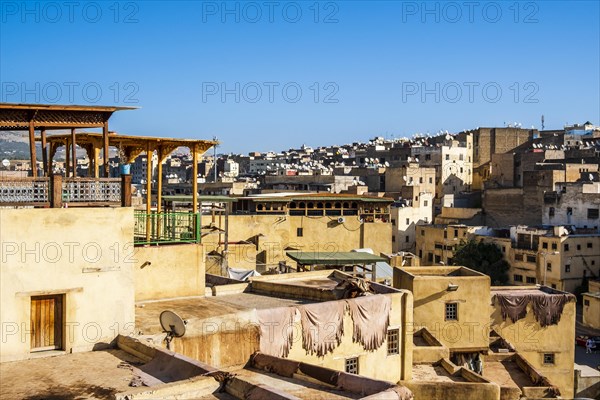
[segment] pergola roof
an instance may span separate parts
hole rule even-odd
[[[123,150],[127,158],[129,163],[132,163],[138,155],[150,149],[151,151],[158,150],[160,161],[178,147],[187,147],[191,150],[195,149],[196,153],[203,153],[219,142],[207,140],[167,138],[144,136],[123,135],[114,133],[108,134],[108,141],[109,145]],[[101,147],[104,134],[98,133],[81,132],[83,133],[76,133],[76,144],[82,147],[90,146]],[[47,136],[47,142],[54,148],[62,145],[66,145],[71,138],[73,134],[56,134]],[[36,138],[36,140],[41,140],[41,138]]]
[[[384,258],[365,252],[315,252],[293,251],[286,251],[287,256],[301,265],[318,265],[339,266],[354,265],[371,264],[386,261]]]
[[[0,103],[0,130],[22,130],[29,129],[31,122],[35,129],[50,129],[95,128],[103,127],[105,123],[115,111],[128,110],[136,109],[136,107],[106,106],[68,105],[26,104],[16,103]]]

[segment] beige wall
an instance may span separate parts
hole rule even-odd
[[[180,245],[136,247],[134,257],[135,300],[138,301],[190,296],[202,296],[205,292],[205,272],[204,249],[202,245],[192,244],[184,244]]]
[[[0,317],[2,324],[2,339],[0,343],[0,360],[5,361],[28,358],[30,354],[30,320],[31,296],[46,294],[64,294],[64,351],[89,351],[98,343],[110,342],[120,333],[127,334],[133,332],[134,312],[133,255],[133,210],[129,208],[70,208],[65,209],[0,209]]]
[[[542,328],[533,315],[530,303],[527,307],[527,313],[526,317],[514,323],[509,318],[502,320],[500,305],[491,306],[491,314],[492,328],[511,344],[522,357],[526,360],[543,376],[547,377],[549,381],[560,389],[563,398],[573,398],[573,393],[575,337],[575,302],[569,302],[565,306],[559,323]],[[543,360],[544,353],[555,353],[555,365],[544,365]]]
[[[338,217],[332,217],[326,216],[318,217],[275,215],[230,215],[229,220],[229,242],[250,241],[260,234],[265,235],[258,239],[258,248],[256,256],[256,264],[266,263],[270,267],[276,266],[279,261],[293,262],[285,256],[285,249],[289,247],[306,251],[349,251],[356,248],[365,247],[373,249],[375,254],[392,252],[391,238],[392,234],[391,222],[360,223],[358,216],[345,216],[345,222],[341,224],[337,222]],[[219,235],[207,235],[202,239],[207,249],[215,246]],[[297,236],[297,228],[303,228],[303,233],[302,237]],[[229,266],[236,266],[231,261]]]
[[[592,327],[596,329],[600,329],[600,292],[599,283],[597,282],[590,281],[589,286],[589,292],[583,295],[583,324]]]
[[[424,327],[441,343],[446,346],[452,351],[471,351],[484,350],[489,347],[489,318],[487,314],[489,302],[490,280],[488,276],[460,267],[411,267],[404,269],[394,269],[394,288],[411,290],[414,298],[414,329]],[[458,321],[445,321],[445,305],[450,302],[458,302]],[[450,271],[461,269],[470,272],[473,276],[444,276]],[[458,285],[458,289],[454,291],[447,291],[449,284]]]

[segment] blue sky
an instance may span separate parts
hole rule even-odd
[[[501,126],[512,121],[539,128],[541,115],[545,115],[546,129],[562,127],[566,123],[591,121],[600,125],[600,10],[598,1],[483,2],[369,2],[349,1],[327,2],[167,2],[152,1],[124,2],[80,1],[75,7],[66,2],[39,2],[1,1],[0,6],[0,101],[139,106],[140,110],[116,113],[110,127],[120,133],[191,138],[220,138],[222,152],[282,150],[305,143],[314,146],[366,140],[375,136],[407,136],[417,132],[458,131],[479,126]]]

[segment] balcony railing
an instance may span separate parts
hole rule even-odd
[[[0,206],[6,206],[17,207],[24,206],[60,208],[64,206],[121,206],[126,207],[131,206],[131,176],[125,174],[120,178],[65,178],[60,175],[53,175],[48,177],[33,178],[29,177],[17,178],[0,178]]]
[[[200,223],[201,217],[199,213],[177,212],[164,212],[158,213],[154,212],[148,213],[136,210],[134,216],[135,220],[134,231],[134,244],[138,245],[151,244],[182,243],[200,243]]]
[[[77,203],[114,204],[119,204],[121,201],[121,178],[64,178],[62,184],[62,199],[63,203]]]
[[[50,178],[45,178],[30,178],[0,179],[0,206],[50,206]]]

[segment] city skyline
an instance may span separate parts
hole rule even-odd
[[[375,136],[409,137],[418,132],[434,134],[440,130],[456,132],[481,126],[498,126],[519,121],[524,128],[541,128],[540,116],[545,115],[545,129],[560,129],[566,124],[600,121],[599,51],[598,2],[484,2],[475,4],[458,2],[383,2],[369,8],[360,3],[308,3],[286,2],[270,6],[257,2],[181,2],[167,8],[151,3],[84,3],[72,8],[62,3],[3,3],[0,33],[0,102],[67,104],[117,104],[142,107],[136,112],[116,115],[112,126],[121,133],[157,136],[220,138],[222,153],[246,153],[259,148],[263,151],[291,148],[303,143],[319,146],[365,140]],[[20,55],[26,47],[44,62],[33,62]],[[78,48],[75,59],[63,48]],[[50,41],[63,46],[46,46]]]

